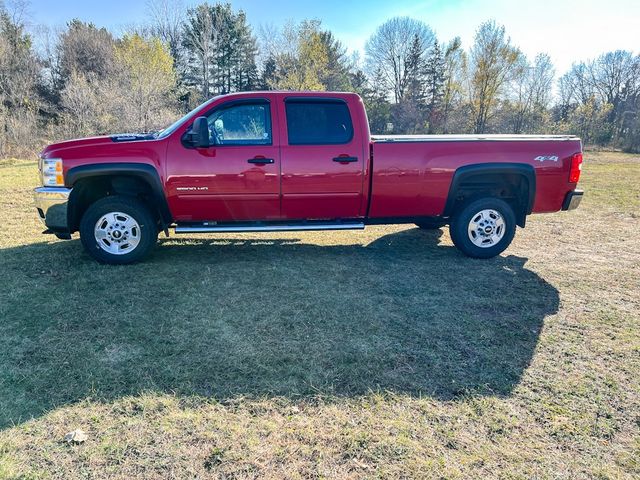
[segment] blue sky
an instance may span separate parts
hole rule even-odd
[[[316,0],[231,0],[233,7],[244,9],[256,32],[260,24],[279,25],[290,19],[318,18],[337,35],[350,50],[363,51],[366,40],[380,23],[393,16],[410,16],[423,20],[432,27],[441,41],[460,36],[466,49],[472,44],[474,32],[480,22],[492,18],[505,26],[514,43],[532,58],[538,52],[550,53],[559,74],[565,72],[573,61],[591,58],[607,50],[626,49],[640,53],[640,0],[579,1],[567,0],[483,0]],[[146,0],[107,0],[98,2],[90,0],[31,0],[29,11],[33,24],[62,25],[74,17],[107,27],[117,32],[127,25],[146,21]],[[201,2],[192,0],[182,0],[188,6]]]

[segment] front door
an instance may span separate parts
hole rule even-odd
[[[215,107],[207,115],[209,125],[211,148],[190,148],[184,145],[179,138],[170,142],[167,154],[167,186],[170,208],[177,222],[200,221],[218,221],[222,222],[278,219],[280,214],[280,182],[279,178],[280,162],[279,148],[273,138],[272,127],[274,123],[269,100],[252,99],[228,102]]]
[[[363,174],[365,158],[361,129],[354,125],[347,102],[342,99],[307,96],[295,98],[286,98],[284,103],[280,102],[281,150],[282,172],[282,218],[287,219],[321,219],[354,218],[362,215]]]

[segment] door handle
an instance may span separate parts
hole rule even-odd
[[[255,164],[272,164],[275,162],[274,159],[270,158],[253,158],[251,159],[247,159],[248,163]]]
[[[344,156],[345,157],[340,156],[338,157],[334,157],[333,160],[334,162],[343,163],[353,163],[358,161],[358,157],[354,157]]]

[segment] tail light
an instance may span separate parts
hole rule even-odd
[[[582,153],[577,153],[572,156],[571,161],[569,180],[570,183],[578,183],[582,169],[583,157]]]

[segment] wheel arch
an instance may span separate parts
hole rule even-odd
[[[516,216],[516,223],[523,228],[526,221],[526,216],[532,213],[536,191],[536,177],[534,167],[528,164],[495,162],[470,165],[460,167],[456,170],[452,179],[443,214],[448,217],[452,216],[461,204],[470,200],[484,196],[493,196],[507,201],[512,207]]]
[[[90,204],[103,197],[111,195],[125,195],[137,197],[144,201],[153,214],[157,216],[162,228],[166,228],[172,222],[172,218],[159,174],[153,165],[135,163],[101,163],[78,166],[70,168],[65,177],[65,183],[68,188],[73,188],[69,197],[68,212],[68,224],[71,232],[78,231],[80,219]]]

